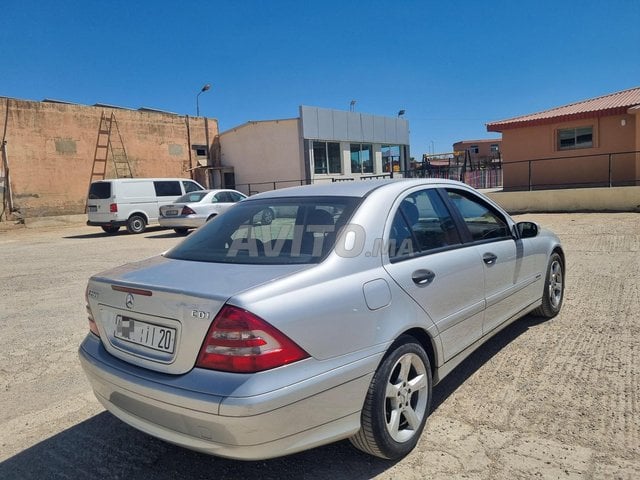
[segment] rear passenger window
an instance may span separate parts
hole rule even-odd
[[[220,192],[215,195],[215,199],[219,202],[224,203],[231,203],[232,201],[228,192]]]
[[[482,203],[477,199],[465,196],[463,192],[448,191],[449,198],[461,215],[472,236],[473,241],[481,241],[495,239],[512,238],[507,224],[501,216],[494,212],[486,205]]]
[[[179,181],[154,181],[154,185],[155,191],[157,196],[181,196],[182,193]]]
[[[397,260],[405,257],[423,253],[461,243],[457,229],[443,201],[435,189],[425,189],[411,194],[403,199],[394,217],[389,242],[389,254],[392,260]]]

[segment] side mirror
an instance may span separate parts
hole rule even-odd
[[[528,238],[532,238],[537,236],[539,232],[539,228],[537,224],[533,222],[523,221],[525,222],[518,222],[516,225],[520,239]]]

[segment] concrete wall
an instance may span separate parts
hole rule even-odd
[[[533,185],[550,188],[566,185],[608,184],[609,172],[609,153],[638,151],[637,116],[629,114],[609,116],[527,127],[506,129],[502,133],[502,154],[504,165],[504,189],[527,189],[529,180],[529,163],[512,163],[522,160],[532,160],[562,157],[562,159],[534,162],[531,167],[531,181]],[[569,150],[559,150],[557,144],[557,130],[583,126],[593,126],[593,148],[584,148]],[[637,155],[613,155],[612,166],[612,181],[619,184],[638,181],[640,173]],[[570,158],[579,156],[583,158]]]
[[[114,112],[126,151],[135,177],[176,177],[195,178],[202,183],[204,174],[188,171],[190,164],[196,165],[195,151],[190,153],[191,145],[204,145],[211,144],[218,133],[217,120],[208,119],[208,136],[205,130],[205,119],[150,112],[0,98],[0,133],[6,128],[7,152],[14,203],[23,215],[27,217],[83,213],[93,162],[100,118],[103,110],[108,114]],[[113,163],[108,161],[107,178],[115,177]]]
[[[265,185],[260,185],[261,182],[269,182],[289,180],[298,181],[305,178],[304,157],[302,149],[299,118],[267,121],[250,122],[228,131],[224,132],[220,135],[221,157],[222,166],[234,168],[235,180],[238,190],[249,193],[273,190],[273,184]],[[301,184],[294,182],[281,182],[276,186],[279,188]],[[248,191],[247,183],[251,183],[251,192]]]
[[[640,186],[630,186],[628,187],[599,188],[565,189],[538,191],[514,192],[485,192],[485,194],[499,204],[509,213],[557,212],[614,211],[640,212]]]

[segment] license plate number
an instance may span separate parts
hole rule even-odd
[[[97,206],[90,205],[88,208],[88,211],[91,212],[97,212]]]
[[[169,210],[165,212],[166,217],[167,216],[174,216],[178,214],[178,211],[176,210]]]
[[[173,353],[174,351],[176,336],[176,329],[152,324],[143,321],[120,315],[116,315],[116,328],[114,334],[116,338],[159,351]]]

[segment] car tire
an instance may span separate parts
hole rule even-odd
[[[188,229],[186,228],[174,228],[175,233],[179,235],[185,235],[188,233]]]
[[[106,233],[110,234],[114,234],[118,232],[120,228],[119,226],[101,226],[102,230]]]
[[[361,427],[359,432],[350,438],[351,443],[360,450],[371,455],[386,459],[398,459],[408,454],[416,445],[424,428],[430,407],[432,391],[432,379],[430,363],[424,348],[411,336],[402,335],[390,348],[376,371],[369,387],[361,415]]]
[[[214,219],[217,215],[218,214],[213,214],[209,216],[206,220],[206,222],[208,222]]]
[[[558,253],[554,252],[550,257],[547,268],[542,299],[542,305],[533,311],[533,315],[549,319],[555,317],[559,312],[562,306],[564,295],[564,264],[562,258]]]
[[[128,218],[126,227],[128,232],[134,234],[138,234],[144,232],[146,228],[146,219],[141,215],[135,214]]]
[[[263,211],[262,215],[261,222],[264,225],[270,225],[273,221],[275,217],[275,215],[272,209],[268,208]]]

